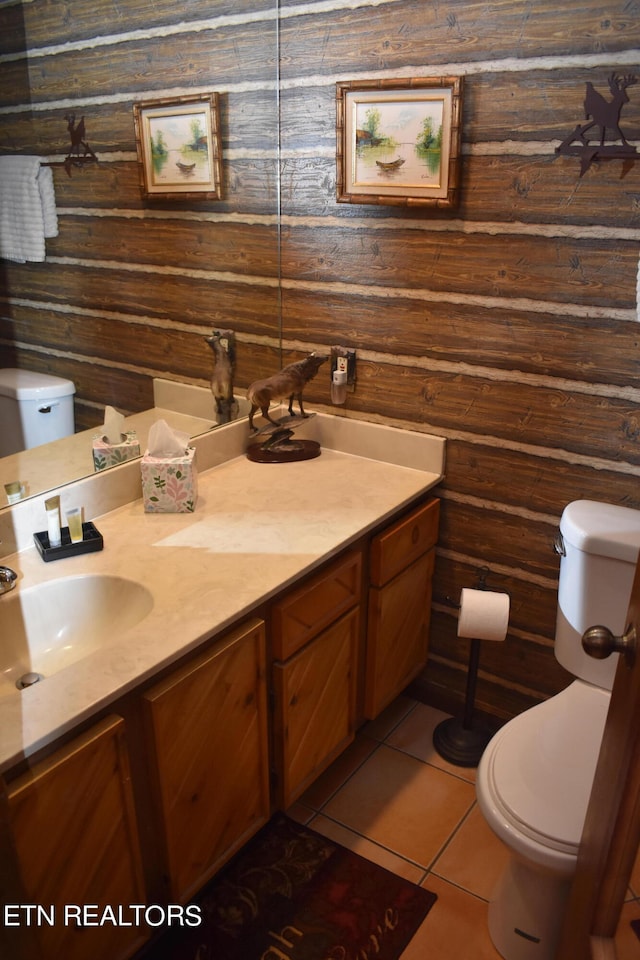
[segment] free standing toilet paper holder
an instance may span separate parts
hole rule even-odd
[[[436,750],[444,759],[456,765],[466,767],[477,766],[486,747],[494,732],[474,723],[474,709],[481,640],[473,638],[470,642],[470,648],[463,719],[452,717],[440,722],[433,731],[433,743]],[[489,572],[489,567],[481,567],[478,571],[477,590],[487,590],[486,579]]]

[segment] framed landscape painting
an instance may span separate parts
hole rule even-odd
[[[336,182],[338,202],[448,207],[457,204],[459,188],[462,87],[462,77],[418,78],[417,79],[338,82],[336,86],[336,124],[337,146]]]
[[[165,99],[135,103],[133,109],[141,188],[143,197],[174,200],[187,199],[221,199],[221,177],[222,173],[218,93]]]

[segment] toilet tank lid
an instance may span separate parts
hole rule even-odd
[[[65,397],[75,394],[75,386],[72,381],[48,374],[16,368],[2,368],[0,372],[0,395],[22,400]]]
[[[587,500],[579,500],[568,504],[563,513],[560,523],[560,530],[565,541],[583,552],[622,560],[636,564],[640,550],[640,511],[616,505]]]

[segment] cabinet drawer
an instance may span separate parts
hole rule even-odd
[[[343,557],[286,595],[284,599],[275,603],[272,612],[273,636],[273,655],[278,660],[284,661],[316,636],[331,623],[357,603],[361,596],[362,564],[360,551],[351,551]]]
[[[372,539],[370,555],[370,580],[373,585],[378,586],[385,584],[435,544],[438,536],[439,500],[434,498],[415,510],[406,517]]]

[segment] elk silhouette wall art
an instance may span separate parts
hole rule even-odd
[[[608,79],[610,98],[604,96],[596,90],[591,82],[587,82],[584,102],[585,122],[577,124],[572,132],[556,149],[556,153],[568,156],[578,156],[581,160],[580,178],[581,178],[593,162],[602,159],[623,159],[622,177],[626,174],[635,160],[640,159],[636,147],[628,142],[620,126],[620,116],[623,106],[630,101],[626,89],[638,83],[638,78],[633,75],[621,77],[614,73]],[[595,144],[589,141],[596,139]]]

